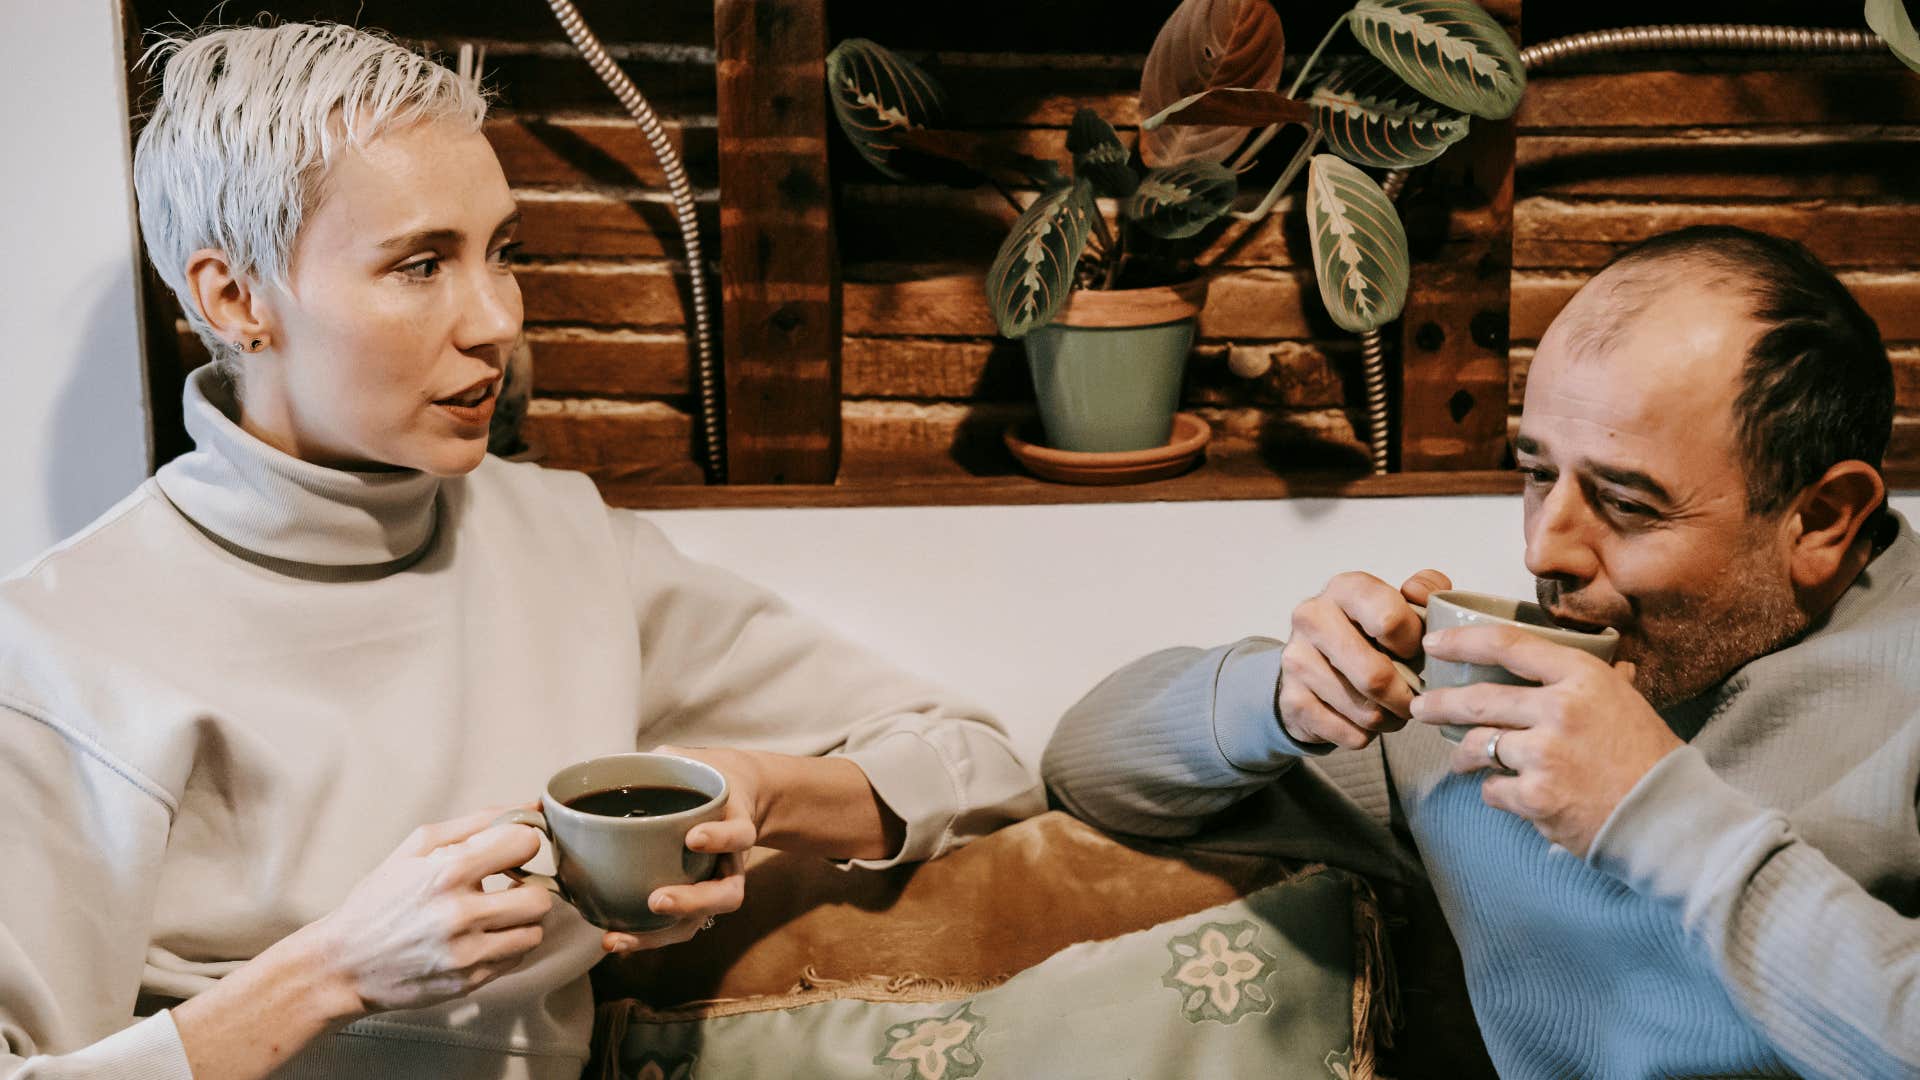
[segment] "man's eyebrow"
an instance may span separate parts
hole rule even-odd
[[[1643,471],[1596,462],[1585,467],[1586,472],[1613,485],[1638,491],[1663,504],[1672,505],[1673,498],[1666,488],[1651,476]],[[1515,435],[1514,448],[1517,453],[1535,456],[1543,455],[1543,447],[1537,439],[1524,435]]]
[[[1664,504],[1672,505],[1672,497],[1660,483],[1643,471],[1596,463],[1589,466],[1587,472],[1614,485],[1639,491]]]

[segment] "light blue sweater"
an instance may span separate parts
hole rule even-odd
[[[1542,839],[1528,822],[1483,804],[1477,777],[1448,773],[1449,742],[1418,724],[1361,751],[1313,755],[1286,737],[1274,710],[1280,643],[1256,638],[1209,650],[1173,649],[1147,656],[1110,676],[1065,715],[1042,764],[1048,783],[1069,810],[1110,830],[1335,862],[1376,876],[1429,879],[1461,948],[1472,1004],[1493,1060],[1505,1077],[1786,1076],[1920,1077],[1920,647],[1920,538],[1902,521],[1899,533],[1820,624],[1796,644],[1750,662],[1715,690],[1665,715],[1687,746],[1664,757],[1613,812],[1584,861]]]

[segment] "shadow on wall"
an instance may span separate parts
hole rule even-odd
[[[149,469],[151,439],[145,405],[145,369],[141,359],[134,279],[123,264],[110,263],[85,276],[87,283],[73,292],[68,310],[85,315],[74,323],[70,377],[46,420],[46,519],[56,539],[71,536],[132,491],[145,477]]]

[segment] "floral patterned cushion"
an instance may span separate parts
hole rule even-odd
[[[713,1080],[725,1077],[868,1077],[915,1080],[979,1077],[1371,1077],[1378,986],[1377,921],[1367,889],[1348,874],[1328,868],[1232,865],[1125,847],[1060,814],[998,834],[921,872],[942,874],[938,891],[951,900],[971,881],[1032,857],[1050,866],[1072,858],[1047,858],[1069,844],[1089,860],[1081,872],[1028,874],[1021,904],[963,903],[934,925],[906,905],[913,935],[880,948],[886,966],[877,968],[857,931],[835,943],[817,932],[803,952],[815,959],[773,992],[775,964],[758,977],[766,986],[743,995],[737,974],[759,949],[790,963],[803,958],[778,941],[806,919],[786,910],[792,897],[769,903],[782,916],[761,916],[754,945],[708,952],[732,957],[727,971],[693,983],[721,992],[689,998],[684,956],[663,949],[646,971],[627,970],[624,986],[642,995],[605,1001],[590,1076],[658,1080]],[[966,947],[956,952],[950,939],[982,937],[982,927],[1005,928],[1012,938],[1038,938],[1051,954],[1004,973]],[[1226,901],[1113,936],[1100,932],[1128,919],[1127,881],[1138,882],[1144,910],[1161,917],[1181,893]],[[899,917],[916,884],[910,881],[861,914]],[[1100,896],[1102,916],[1051,917],[1085,895]],[[1240,891],[1222,875],[1276,882]],[[902,951],[915,936],[930,964]],[[1061,949],[1077,925],[1090,931]],[[619,981],[603,971],[602,989]]]

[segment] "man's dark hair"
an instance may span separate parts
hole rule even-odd
[[[1755,317],[1766,327],[1749,351],[1734,408],[1739,439],[1746,460],[1750,513],[1774,513],[1836,463],[1859,459],[1879,469],[1891,436],[1894,402],[1893,372],[1877,326],[1837,277],[1802,245],[1794,241],[1736,227],[1695,225],[1649,238],[1619,253],[1607,266],[1686,263],[1732,276],[1749,286]],[[1884,502],[1862,530],[1870,535],[1884,513]]]

